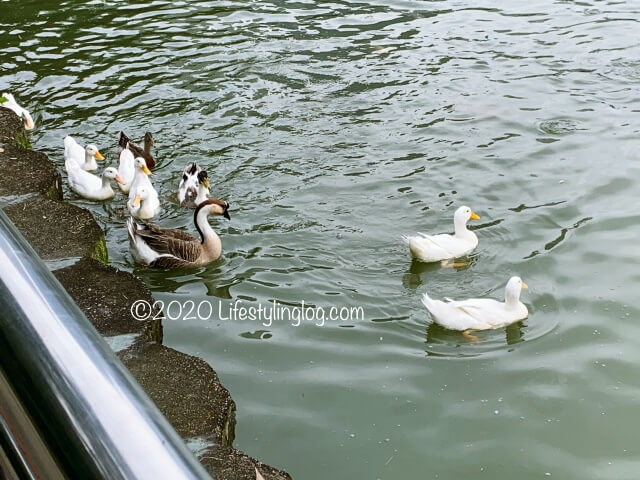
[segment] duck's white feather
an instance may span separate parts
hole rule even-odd
[[[35,123],[28,110],[19,105],[12,94],[4,92],[1,96],[5,98],[7,101],[0,104],[1,107],[7,108],[13,111],[23,120],[25,130],[31,130],[35,127]]]
[[[119,159],[119,169],[118,167],[119,174],[125,183],[119,185],[120,190],[125,193],[129,193],[134,177],[135,173],[134,158],[133,153],[128,149],[124,149],[120,152]]]
[[[422,233],[402,237],[409,247],[412,256],[417,259],[424,262],[435,262],[452,259],[464,256],[472,252],[478,244],[478,239],[474,232],[468,230],[466,226],[467,221],[471,218],[479,218],[469,207],[463,206],[455,211],[454,220],[455,235],[446,234],[430,235]]]
[[[449,300],[445,301],[432,299],[426,292],[423,297],[422,302],[431,314],[435,322],[447,328],[454,330],[482,330],[499,328],[523,319],[528,316],[528,309],[519,299],[520,291],[523,285],[521,280],[517,277],[512,277],[507,284],[505,291],[506,302],[501,302],[491,299],[471,299],[460,301]]]

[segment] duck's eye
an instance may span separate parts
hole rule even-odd
[[[186,174],[183,174],[183,180],[186,181],[188,177],[187,176]]]

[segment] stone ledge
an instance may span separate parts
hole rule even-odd
[[[121,360],[152,399],[180,435],[184,438],[203,436],[210,437],[217,445],[231,446],[235,433],[235,404],[226,388],[221,384],[215,371],[203,360],[162,345],[150,343],[140,346],[135,346],[117,353]]]
[[[244,453],[231,447],[219,446],[214,446],[207,449],[198,456],[198,458],[204,467],[209,471],[214,473],[217,479],[232,480],[256,480],[255,468],[258,470],[265,480],[291,480],[291,476],[287,473],[272,467],[250,457]]]
[[[157,309],[151,317],[159,317],[154,320],[138,321],[133,318],[130,310],[133,302],[137,300],[144,300],[153,305],[154,301],[148,288],[140,279],[132,274],[101,263],[91,258],[84,258],[73,265],[54,271],[54,275],[60,282],[101,335],[109,337],[134,333],[140,334],[140,341],[162,343],[163,336],[161,319]]]
[[[36,151],[25,149],[18,145],[16,138],[24,134],[21,121],[13,111],[5,108],[0,108],[0,197],[34,195],[39,194],[51,199],[62,200],[61,176],[45,154]]]
[[[45,260],[54,260],[89,257],[94,258],[104,263],[108,262],[108,257],[103,233],[90,212],[74,205],[62,201],[52,200],[43,196],[39,196],[4,208],[6,214],[41,258]]]

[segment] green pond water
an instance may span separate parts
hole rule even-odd
[[[223,241],[223,259],[204,268],[166,272],[136,267],[128,252],[122,194],[109,203],[92,203],[64,194],[92,211],[106,230],[111,264],[140,274],[159,301],[209,301],[215,309],[240,300],[244,306],[279,304],[363,308],[364,318],[324,324],[227,320],[165,320],[166,344],[210,361],[237,403],[236,447],[301,479],[543,479],[640,479],[640,208],[640,3],[590,1],[472,2],[464,0],[359,2],[265,1],[42,2],[14,0],[0,4],[0,90],[12,90],[33,113],[37,124],[31,140],[63,170],[62,137],[68,133],[99,146],[110,162],[117,162],[116,137],[120,128],[139,140],[147,129],[155,133],[158,167],[152,176],[165,207],[155,223],[194,231],[191,211],[179,208],[174,197],[183,166],[195,160],[208,169],[213,194],[230,202],[232,220],[212,220]],[[531,287],[522,296],[531,313],[527,320],[504,329],[478,333],[479,343],[431,324],[420,299],[426,290],[435,298],[502,297],[504,284],[515,273]],[[412,262],[400,235],[417,232],[451,232],[454,208],[466,203],[483,218],[473,224],[480,241],[467,268],[440,268]]]

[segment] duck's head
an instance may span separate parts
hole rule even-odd
[[[125,182],[120,176],[118,172],[118,170],[113,167],[107,167],[103,172],[103,178],[112,179],[121,184],[125,184]]]
[[[223,216],[229,220],[230,220],[230,216],[228,212],[229,204],[227,201],[222,200],[215,198],[209,198],[200,203],[196,209],[195,215],[197,216],[199,212],[203,210],[209,215],[218,215]]]
[[[523,282],[521,278],[517,276],[513,276],[508,280],[505,290],[505,300],[507,303],[519,301],[520,294],[523,289],[528,289],[528,286]]]
[[[87,155],[91,156],[100,161],[104,160],[103,156],[99,151],[96,145],[92,144],[90,144],[85,147],[85,151]]]
[[[151,132],[146,132],[144,136],[144,143],[149,145],[152,146],[154,145],[154,140]]]
[[[132,204],[135,208],[139,206],[141,201],[148,199],[150,194],[149,190],[146,187],[142,186],[136,189],[136,195],[132,203]]]
[[[454,217],[454,223],[462,223],[466,224],[467,220],[477,220],[481,218],[478,215],[472,211],[470,207],[466,206],[460,206],[456,211]]]
[[[147,168],[146,161],[141,157],[137,157],[134,162],[136,169],[140,169],[141,170],[147,175],[151,175],[151,171]]]
[[[197,178],[198,178],[198,182],[202,185],[208,190],[210,187],[210,183],[208,177],[208,175],[206,171],[202,170],[203,171],[199,172]]]

